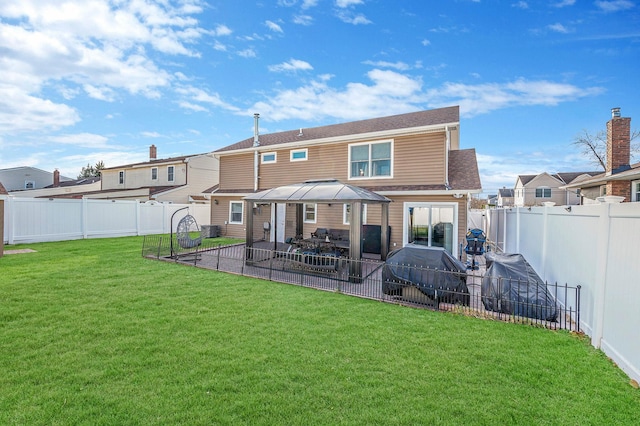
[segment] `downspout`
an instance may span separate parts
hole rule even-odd
[[[450,138],[450,134],[449,125],[445,126],[446,143],[445,150],[445,186],[446,190],[452,189],[451,188],[449,182],[449,158],[450,142],[451,144]]]
[[[257,192],[259,187],[259,155],[258,148],[260,144],[259,141],[259,125],[258,127],[259,119],[259,114],[255,112],[254,117],[254,138],[253,147],[256,148],[254,152],[254,192]]]

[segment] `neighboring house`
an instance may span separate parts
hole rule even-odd
[[[53,181],[54,183],[41,189],[37,189],[25,191],[15,191],[10,194],[16,197],[29,197],[33,198],[42,197],[69,198],[82,198],[82,195],[88,192],[99,191],[101,187],[100,178],[96,177],[83,178],[75,180],[69,180],[61,181],[59,171],[55,170],[53,174]]]
[[[498,208],[510,207],[514,205],[514,190],[503,187],[503,188],[499,190],[497,197],[496,204]]]
[[[574,189],[570,189],[566,185],[578,179],[593,176],[600,172],[591,172],[568,172],[552,174],[544,172],[537,175],[522,175],[518,176],[513,193],[513,205],[518,206],[530,206],[541,205],[545,202],[552,202],[558,205],[575,205],[580,204],[580,193]]]
[[[34,167],[15,167],[17,168],[0,169],[0,181],[8,192],[39,189],[44,188],[54,183],[54,173],[45,171]],[[73,180],[72,179],[58,175],[59,181],[61,182]]]
[[[492,194],[487,196],[487,206],[490,207],[496,207],[498,202],[498,195],[496,194]]]
[[[227,236],[245,238],[246,214],[253,214],[254,234],[273,239],[272,226],[276,217],[277,236],[292,237],[296,234],[296,207],[291,202],[272,205],[255,205],[251,212],[245,211],[243,197],[265,190],[312,180],[334,178],[343,183],[373,191],[392,200],[389,206],[390,250],[412,242],[444,247],[455,255],[464,241],[467,229],[467,208],[470,195],[481,192],[475,149],[460,149],[459,134],[459,107],[451,107],[346,123],[260,135],[258,129],[258,117],[256,113],[254,136],[213,152],[220,161],[220,184],[211,189],[212,209],[211,224],[220,225]],[[307,237],[318,228],[349,229],[349,205],[337,202],[333,204],[305,204],[301,209],[304,218],[303,237]],[[364,224],[380,224],[381,206],[373,204],[363,207]]]
[[[621,117],[620,108],[612,108],[612,118],[607,123],[607,159],[606,172],[591,176],[582,176],[564,187],[579,192],[584,204],[599,202],[604,196],[613,196],[624,202],[640,202],[640,163],[630,164],[630,135],[630,126],[631,118]]]
[[[171,203],[208,203],[208,199],[203,195],[203,191],[218,183],[218,160],[210,153],[199,154],[163,159],[157,159],[157,149],[154,144],[150,148],[150,161],[102,169],[101,188],[99,192],[85,194],[86,198],[135,199],[143,201],[152,200]]]

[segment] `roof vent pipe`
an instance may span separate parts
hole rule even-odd
[[[255,112],[254,117],[254,141],[253,146],[256,147],[260,145],[259,138],[259,114]]]

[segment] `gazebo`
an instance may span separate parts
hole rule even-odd
[[[363,204],[381,204],[381,230],[380,237],[381,259],[385,260],[389,250],[388,206],[391,200],[381,195],[363,188],[341,182],[335,179],[323,179],[321,180],[311,180],[296,184],[292,184],[266,190],[244,197],[245,205],[245,211],[252,211],[252,204],[268,204],[287,203],[296,205],[296,234],[302,234],[303,224],[303,204],[307,203],[326,204],[350,204],[349,247],[350,258],[358,260],[362,258],[362,244]],[[248,213],[246,221],[246,244],[249,248],[253,246],[253,215]],[[359,275],[360,262],[352,262],[350,269],[350,274]],[[274,247],[277,240],[277,236],[274,236]],[[273,213],[277,215],[276,208]]]

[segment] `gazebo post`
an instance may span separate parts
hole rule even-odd
[[[389,229],[388,225],[389,211],[389,204],[384,202],[381,206],[381,260],[385,261],[389,251]]]
[[[302,236],[304,227],[304,208],[303,210],[304,205],[302,203],[298,203],[295,205],[296,209],[296,233],[295,237]]]
[[[251,257],[250,254],[252,252],[253,244],[253,210],[252,208],[253,202],[249,201],[245,201],[245,227],[246,225],[245,233],[245,237],[246,241],[245,243],[246,251],[245,258],[248,259]]]
[[[362,229],[362,201],[355,201],[351,203],[350,222],[350,256],[352,260],[349,263],[349,281],[356,283],[360,283],[362,280]]]

